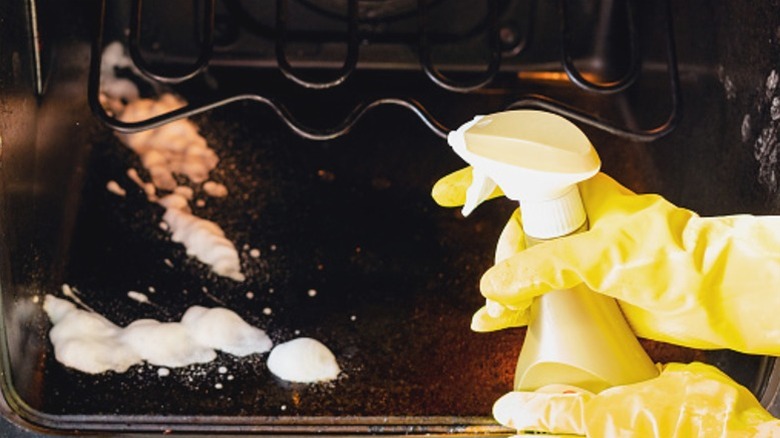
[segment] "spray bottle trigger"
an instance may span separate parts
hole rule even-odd
[[[461,213],[465,216],[470,215],[476,207],[486,200],[493,192],[497,188],[497,184],[484,172],[480,168],[472,167],[472,182],[466,192],[466,199]]]

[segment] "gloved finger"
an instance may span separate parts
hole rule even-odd
[[[593,248],[603,248],[605,240],[592,239],[592,231],[546,242],[527,248],[520,210],[516,209],[504,228],[498,240],[495,256],[495,265],[483,275],[480,287],[482,294],[488,299],[517,310],[525,311],[532,299],[548,291],[573,287],[584,281],[580,273],[586,262],[593,263],[594,257]],[[586,193],[594,211],[588,214],[606,214],[601,211],[603,205],[613,205],[608,200],[617,196],[625,196],[630,200],[632,192],[624,187],[608,176],[601,173],[582,183],[581,192]],[[483,326],[484,318],[480,317],[476,325],[473,318],[472,326]],[[498,327],[500,323],[495,324],[484,324],[484,327]],[[582,244],[576,244],[580,241],[586,241]]]
[[[592,252],[583,250],[604,246],[591,231],[584,233],[542,243],[526,249],[491,267],[481,278],[480,289],[483,295],[488,299],[496,301],[510,308],[521,309],[536,297],[552,290],[571,288],[583,282],[582,269],[586,270],[596,256]]]
[[[529,301],[511,309],[496,301],[488,299],[485,306],[473,315],[471,329],[478,332],[488,332],[513,327],[520,327],[528,324],[528,312],[531,302]],[[495,264],[511,257],[525,249],[525,236],[520,219],[519,209],[514,211],[499,237],[495,254]]]
[[[585,420],[586,405],[594,396],[591,392],[567,385],[549,385],[533,392],[514,391],[506,394],[497,400],[493,407],[493,415],[500,424],[521,431],[566,434],[586,435]]]
[[[433,187],[431,195],[437,204],[444,207],[456,207],[464,205],[466,200],[466,193],[472,182],[472,167],[469,166],[454,172],[438,180]],[[488,200],[504,195],[500,188],[497,188],[489,195]]]
[[[527,309],[521,310],[514,310],[506,308],[498,304],[501,308],[500,313],[490,309],[490,303],[479,310],[473,315],[471,325],[472,330],[478,332],[489,332],[509,328],[526,326],[529,322],[529,313]]]
[[[610,388],[600,393],[585,407],[585,420],[588,434],[594,436],[604,436],[632,432],[631,436],[652,437],[712,437],[755,436],[760,432],[780,434],[777,422],[760,404],[748,389],[738,384],[714,367],[700,363],[686,364],[667,364],[659,377],[634,384]]]
[[[697,272],[696,258],[686,253],[686,248],[680,245],[680,230],[684,230],[696,216],[693,212],[674,207],[662,198],[644,194],[606,201],[613,210],[603,215],[591,230],[541,243],[518,253],[491,268],[483,275],[480,287],[484,296],[511,308],[551,290],[567,289],[584,282],[590,289],[636,305],[660,312],[674,312],[690,305],[690,293],[698,288],[699,277],[688,273]],[[641,204],[642,215],[634,215],[629,213]],[[628,212],[614,213],[622,208]]]
[[[504,227],[499,237],[496,248],[494,262],[496,264],[510,258],[516,254],[521,252],[526,249],[525,234],[522,226],[520,210],[516,209],[511,216]]]

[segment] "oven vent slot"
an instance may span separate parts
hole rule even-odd
[[[293,131],[306,139],[321,140],[336,138],[350,131],[362,116],[378,106],[393,105],[409,109],[436,134],[443,137],[464,120],[452,120],[445,124],[430,103],[418,98],[419,87],[389,95],[377,95],[384,83],[375,83],[370,93],[343,91],[361,97],[341,119],[321,128],[300,121],[286,97],[255,87],[240,89],[215,83],[212,73],[221,68],[253,68],[248,71],[274,70],[308,97],[344,88],[359,72],[384,69],[409,71],[408,63],[393,57],[395,53],[411,52],[416,54],[415,74],[423,73],[434,95],[455,99],[466,96],[489,103],[480,107],[481,113],[521,108],[544,109],[632,141],[650,142],[673,131],[681,112],[681,94],[676,58],[671,10],[668,0],[653,2],[651,8],[636,0],[560,0],[552,15],[535,0],[485,0],[478,24],[463,30],[436,29],[430,22],[445,11],[458,14],[458,0],[330,0],[317,3],[311,0],[277,0],[272,8],[263,1],[271,16],[255,16],[249,3],[238,0],[193,0],[191,9],[170,32],[192,34],[195,53],[179,56],[166,53],[147,59],[157,43],[143,45],[149,19],[145,9],[158,3],[140,0],[116,2],[100,1],[92,50],[88,98],[93,111],[100,120],[118,132],[136,132],[239,101],[254,101],[267,105]],[[99,97],[102,51],[110,35],[122,35],[108,23],[112,21],[108,4],[129,16],[126,46],[137,70],[151,83],[171,87],[189,101],[188,106],[159,116],[131,123],[121,122],[102,109]],[[438,65],[434,51],[450,42],[481,40],[480,61]],[[300,43],[342,45],[343,57],[311,65],[287,58],[293,46]],[[247,41],[263,41],[269,49],[252,58],[240,50],[230,51],[240,33],[252,36]],[[295,11],[306,10],[320,15],[317,21],[331,23],[324,29],[294,27]],[[644,124],[641,115],[644,105],[635,97],[665,102],[660,116]],[[392,47],[386,59],[362,62],[361,50]],[[371,14],[381,4],[401,3],[408,8],[381,18]],[[557,81],[554,87],[534,88],[538,81]],[[591,20],[580,20],[583,9],[591,14]],[[590,40],[583,45],[583,21]],[[556,30],[549,33],[550,21],[557,22]],[[591,72],[592,68],[608,71],[606,75]],[[559,53],[557,61],[548,59],[552,52]],[[547,32],[538,31],[543,23]],[[402,30],[393,30],[397,22]]]

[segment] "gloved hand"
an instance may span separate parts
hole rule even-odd
[[[480,287],[489,304],[475,314],[472,323],[473,330],[486,331],[527,324],[528,309],[533,298],[552,290],[569,288],[583,282],[592,290],[616,298],[637,336],[700,349],[727,348],[748,353],[780,355],[780,221],[780,217],[744,215],[704,218],[691,211],[677,207],[658,195],[636,195],[603,173],[579,184],[591,230],[525,248],[520,212],[516,212],[505,227],[498,244],[496,265],[484,274]],[[465,199],[465,189],[471,184],[471,172],[468,168],[442,178],[433,189],[433,198],[443,206],[461,205]]]
[[[559,434],[573,434],[594,437],[633,436],[645,438],[700,437],[780,437],[780,420],[775,419],[764,409],[749,391],[712,366],[696,363],[686,365],[674,363],[664,366],[659,377],[629,385],[613,387],[596,394],[563,385],[551,385],[534,392],[510,392],[496,402],[493,409],[494,416],[503,425],[522,431],[540,431]]]

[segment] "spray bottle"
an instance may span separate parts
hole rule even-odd
[[[520,202],[527,246],[587,230],[588,222],[577,184],[595,175],[600,170],[600,160],[595,150],[583,132],[568,120],[550,113],[532,110],[517,110],[476,117],[448,135],[448,141],[458,155],[473,166],[473,181],[468,191],[462,214],[467,215],[493,191],[497,184],[508,198]],[[597,393],[609,387],[637,382],[658,376],[658,370],[639,343],[623,316],[615,300],[592,291],[583,284],[572,289],[553,291],[535,299],[530,309],[530,320],[524,344],[519,356],[515,377],[515,390],[533,391],[550,384],[571,385]]]

